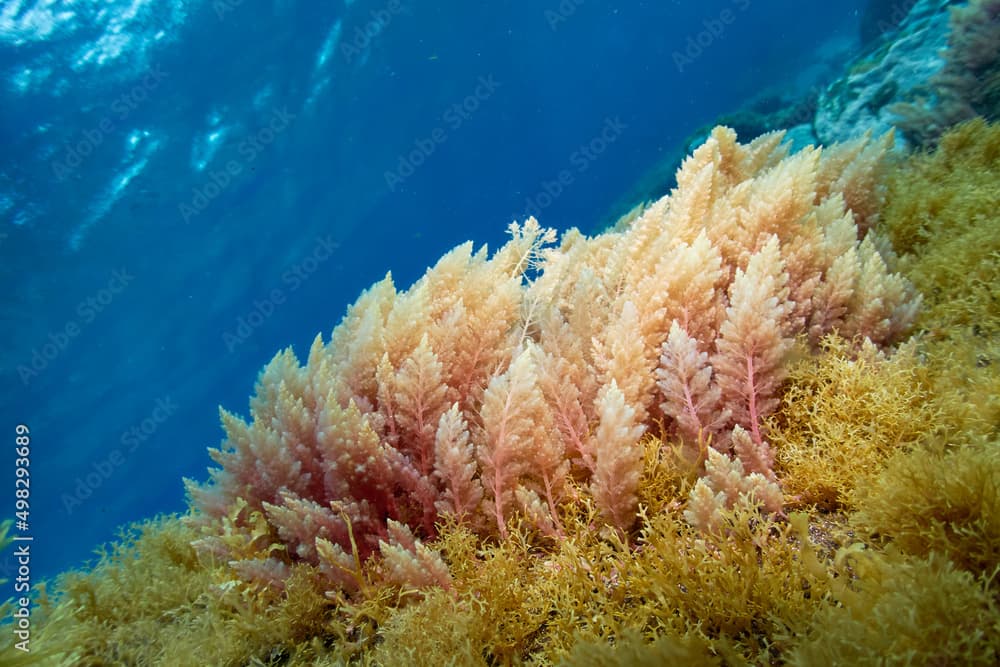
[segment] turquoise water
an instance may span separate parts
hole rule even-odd
[[[5,290],[0,305],[0,424],[12,446],[2,469],[13,469],[15,425],[26,424],[32,434],[30,531],[34,536],[34,577],[46,576],[82,562],[123,523],[185,508],[182,477],[205,478],[209,446],[219,446],[218,405],[245,415],[256,372],[278,350],[291,344],[301,356],[317,332],[326,336],[361,290],[391,270],[399,286],[406,286],[442,253],[467,238],[496,247],[508,223],[532,212],[547,226],[591,230],[628,209],[627,193],[656,165],[676,159],[688,134],[762,91],[806,91],[838,71],[857,47],[861,1],[840,3],[733,0],[702,2],[409,2],[401,0],[312,2],[219,0],[214,2],[7,2],[0,10],[0,132],[0,269]]]

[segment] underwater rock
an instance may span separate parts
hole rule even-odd
[[[821,93],[813,126],[817,138],[825,144],[848,140],[870,130],[877,135],[887,132],[898,118],[888,108],[898,102],[912,101],[928,88],[930,79],[941,70],[945,62],[940,53],[947,45],[949,30],[949,6],[954,3],[945,0],[918,0],[896,30],[887,35],[849,65],[847,73]],[[899,140],[896,147],[905,148],[905,141]]]
[[[792,152],[796,152],[808,145],[817,143],[809,124],[814,116],[817,108],[817,94],[814,90],[801,93],[790,91],[780,91],[761,95],[750,101],[743,107],[733,112],[720,115],[710,124],[697,129],[686,139],[684,147],[685,154],[689,154],[708,139],[716,124],[732,128],[740,136],[760,136],[767,133],[792,128],[796,129],[787,138],[792,141]]]
[[[915,4],[917,0],[869,0],[861,16],[859,29],[862,46],[867,46],[887,34],[892,32],[906,17]]]

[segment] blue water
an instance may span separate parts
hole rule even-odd
[[[628,207],[623,197],[654,165],[675,158],[686,135],[764,89],[804,90],[838,69],[857,42],[859,1],[834,3],[783,0],[472,2],[468,0],[315,2],[230,0],[161,3],[146,1],[9,2],[0,7],[0,271],[2,275],[0,373],[1,470],[14,470],[14,426],[26,423],[32,434],[30,532],[34,536],[33,577],[44,577],[81,563],[126,522],[185,508],[182,477],[205,478],[209,446],[219,446],[218,405],[245,415],[256,372],[277,350],[290,345],[302,356],[316,333],[327,335],[359,292],[389,271],[404,288],[447,249],[469,238],[496,248],[508,223],[534,211],[545,226],[593,230]],[[13,472],[0,487],[0,516],[13,516]]]

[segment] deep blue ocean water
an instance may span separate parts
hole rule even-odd
[[[244,416],[256,374],[277,350],[292,345],[301,358],[317,333],[328,335],[361,290],[391,270],[398,286],[406,287],[445,251],[466,239],[499,246],[508,223],[534,212],[545,226],[591,230],[626,210],[625,194],[655,165],[675,158],[688,134],[764,90],[805,90],[834,74],[857,47],[860,0],[835,3],[785,0],[476,2],[232,0],[174,2],[9,0],[0,7],[0,203],[0,444],[0,518],[14,516],[14,437],[18,423],[31,428],[30,526],[36,579],[82,563],[124,523],[185,508],[182,477],[206,478],[207,447],[220,445],[219,404]],[[0,579],[11,572],[9,553],[0,562]]]

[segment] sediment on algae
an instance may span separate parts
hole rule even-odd
[[[384,280],[360,298],[328,343],[317,342],[303,366],[285,351],[261,374],[249,421],[225,415],[227,436],[211,483],[191,486],[195,508],[186,517],[164,517],[137,527],[106,551],[93,569],[61,576],[43,603],[35,664],[512,664],[638,664],[680,659],[696,664],[905,662],[995,664],[999,645],[1000,468],[997,411],[996,304],[982,278],[997,267],[996,196],[988,190],[996,128],[979,123],[946,134],[937,152],[887,164],[884,139],[786,156],[776,134],[742,145],[721,129],[682,166],[675,191],[614,231],[591,238],[567,232],[559,246],[533,221],[514,229],[512,240],[491,257],[462,245],[403,293]],[[984,264],[951,273],[942,269],[985,246]],[[917,313],[909,280],[926,295]]]

